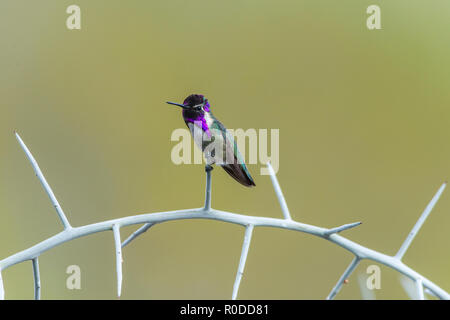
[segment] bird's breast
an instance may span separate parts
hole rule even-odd
[[[189,128],[193,137],[196,137],[204,133],[209,138],[211,138],[212,134],[211,132],[211,128],[214,122],[214,119],[207,113],[205,113],[201,115],[195,114],[197,115],[191,115],[187,113],[183,113],[183,117],[186,124]]]

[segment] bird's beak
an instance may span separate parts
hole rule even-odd
[[[168,104],[175,105],[181,107],[185,109],[189,107],[187,106],[182,104],[171,102],[165,102]]]

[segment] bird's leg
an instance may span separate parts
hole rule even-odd
[[[208,212],[211,210],[211,172],[213,169],[212,165],[211,164],[207,164],[205,165],[206,179],[206,183],[205,202],[204,209],[207,213]]]

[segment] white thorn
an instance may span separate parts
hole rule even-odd
[[[442,185],[427,206],[407,237],[400,248],[395,257],[401,260],[413,240],[420,229],[432,210],[439,199],[446,186],[446,182],[442,184]]]
[[[267,165],[270,175],[271,180],[276,194],[283,214],[285,219],[292,220],[288,207],[277,178],[273,169],[270,163],[268,161]]]
[[[122,249],[120,237],[120,229],[119,225],[115,224],[114,224],[112,228],[113,229],[115,245],[116,259],[117,284],[117,296],[119,297],[121,296],[122,282]]]
[[[241,280],[244,270],[247,257],[251,240],[253,228],[253,224],[252,226],[251,224],[246,227],[244,239],[241,254],[239,265],[233,289],[232,298],[232,300],[235,300],[237,296]]]
[[[15,136],[30,162],[38,178],[46,192],[51,201],[53,206],[56,210],[61,221],[65,229],[71,228],[70,224],[67,219],[62,209],[51,188],[47,182],[37,162],[17,132],[15,132]]]

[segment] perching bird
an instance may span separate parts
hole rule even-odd
[[[211,170],[211,164],[215,164],[221,166],[230,176],[243,185],[247,187],[256,186],[246,166],[238,149],[236,142],[233,137],[220,121],[215,118],[210,109],[210,103],[203,95],[193,94],[187,97],[182,104],[171,102],[166,102],[183,108],[182,113],[185,122],[190,130],[195,142],[201,149],[205,156],[207,164],[206,169]]]

